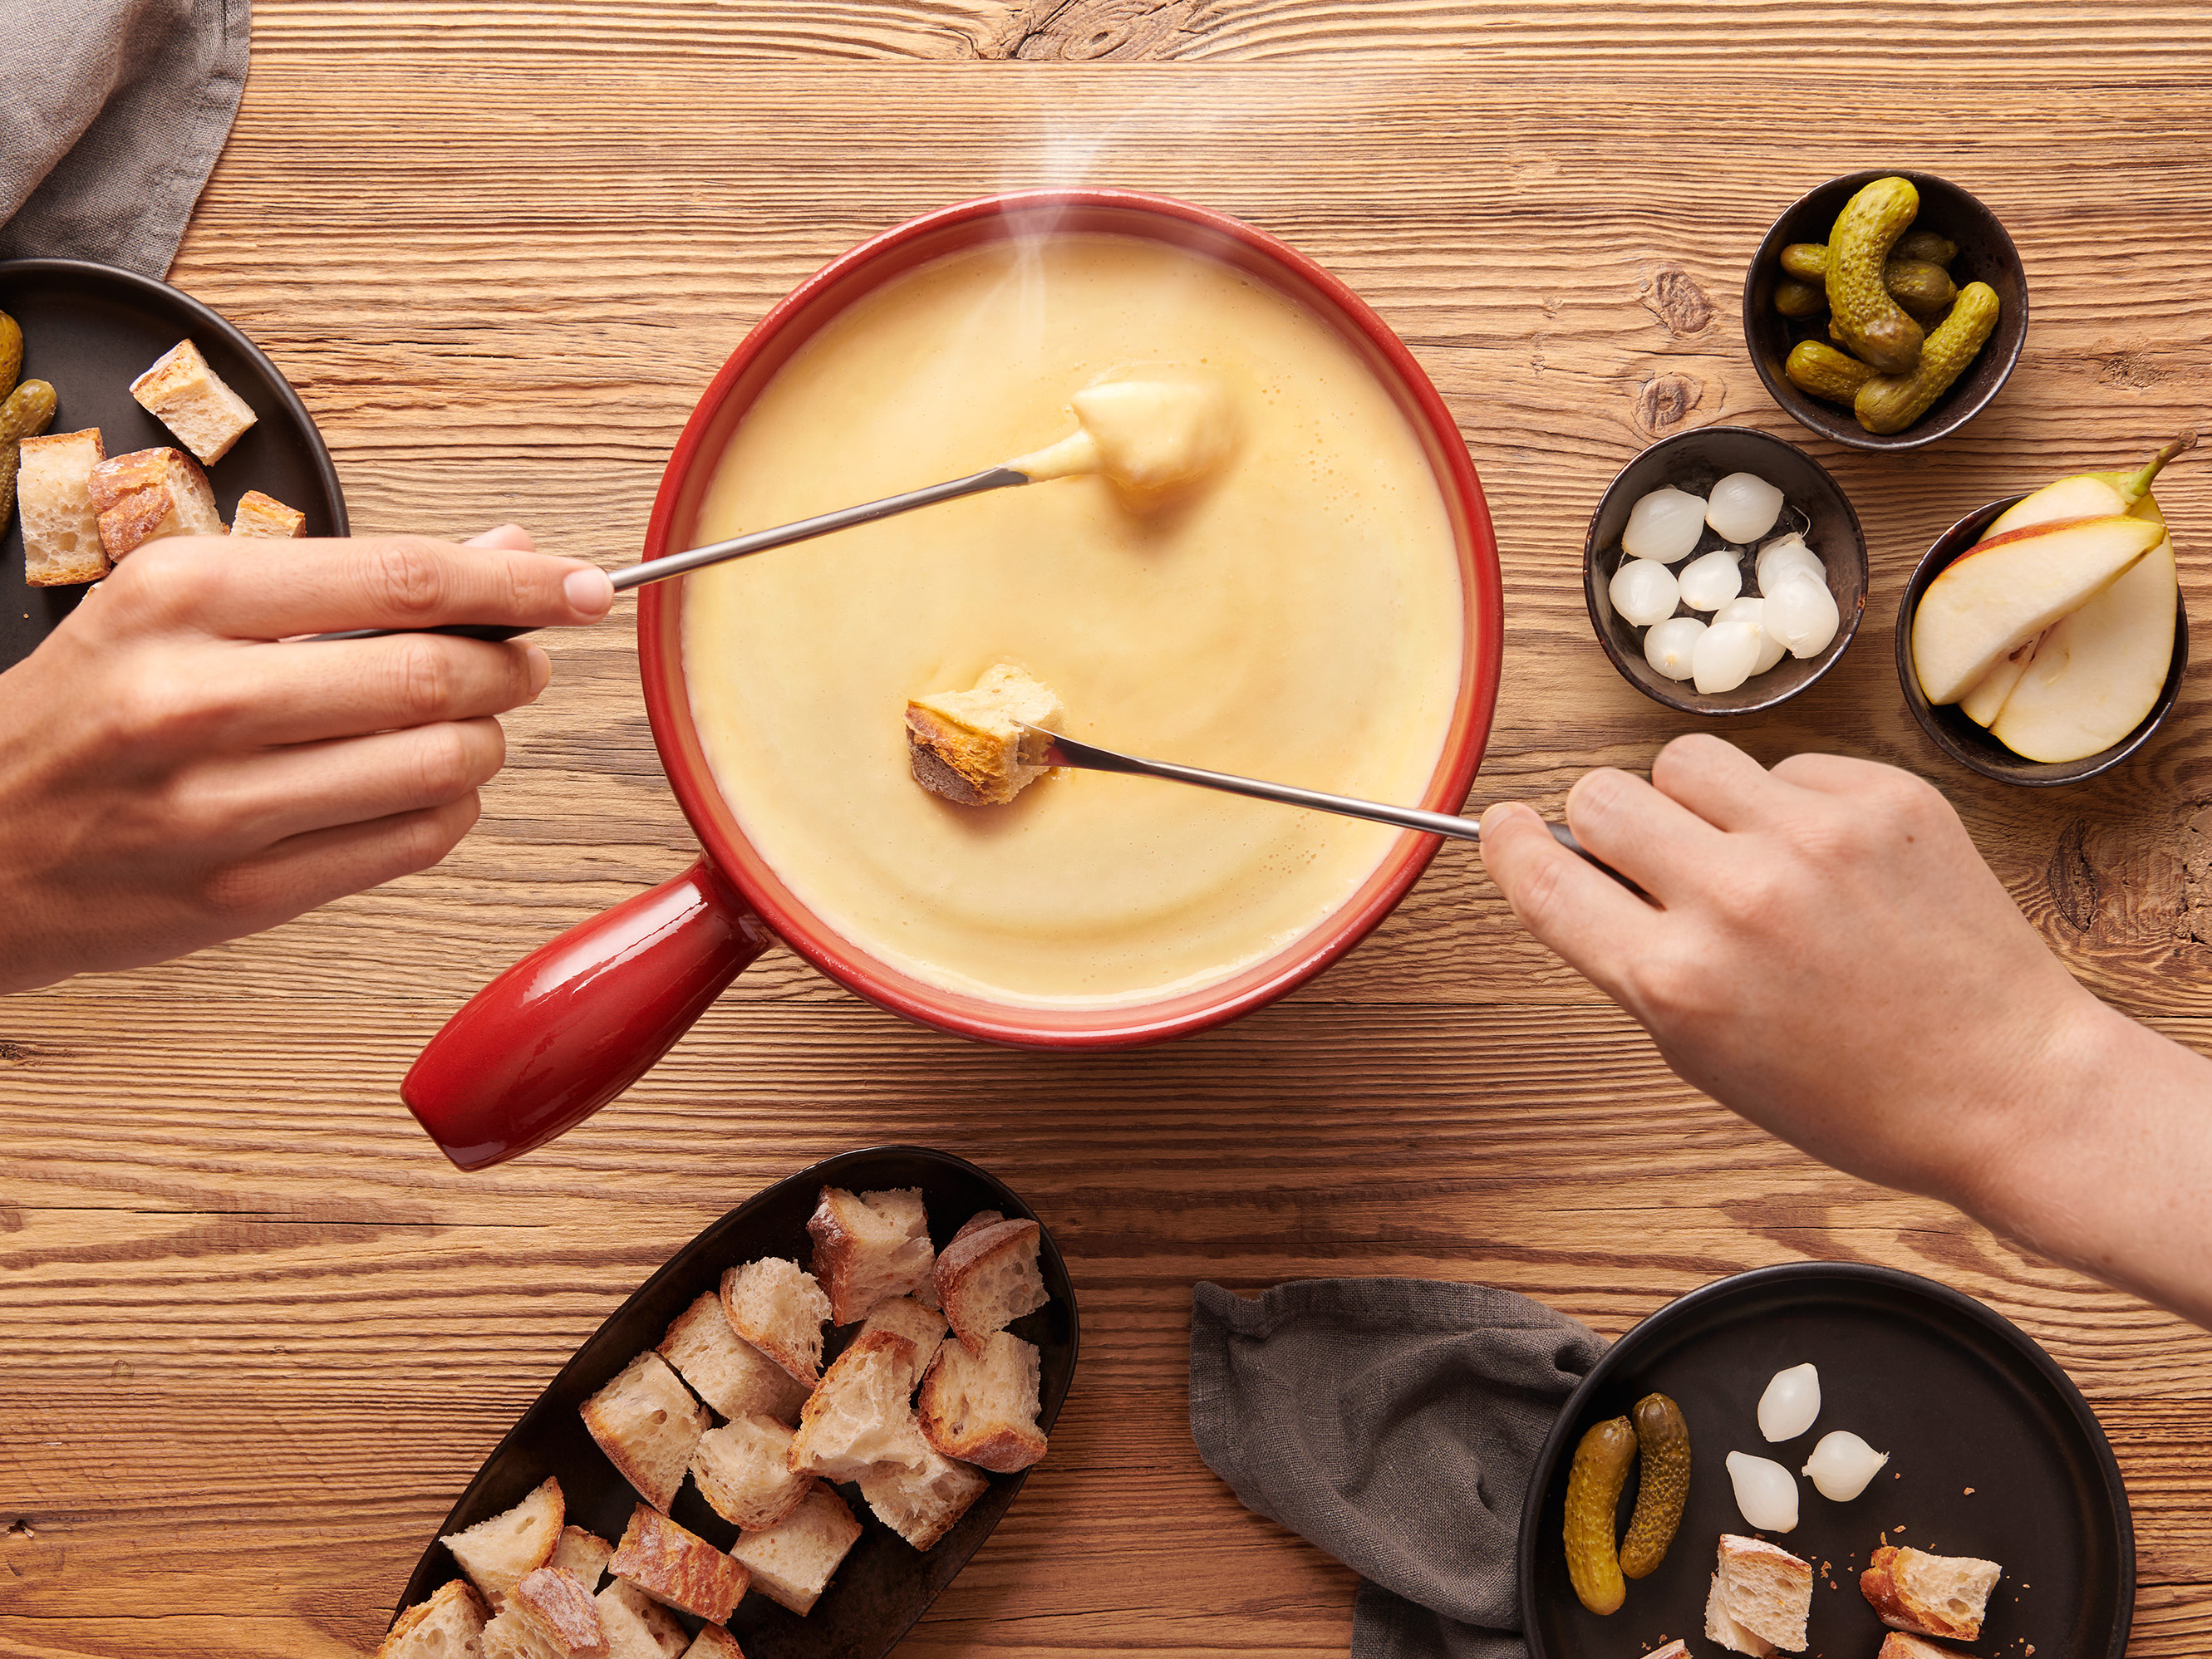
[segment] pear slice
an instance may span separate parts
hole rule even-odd
[[[1984,541],[2031,525],[2128,513],[2150,499],[2151,485],[2165,465],[2195,445],[2193,432],[2160,448],[2142,468],[2133,472],[2112,471],[2074,475],[2039,489],[2012,506],[1984,532]]]
[[[1912,621],[1911,647],[1915,672],[1930,704],[1955,703],[2002,658],[2110,586],[2163,538],[2160,526],[2140,518],[2115,514],[2028,526],[1979,542],[1940,574],[1923,593]]]
[[[1983,678],[1959,701],[1961,712],[1986,729],[1994,722],[2011,692],[2027,670],[2042,635],[2039,635],[1998,660]]]
[[[1992,735],[2025,759],[2062,763],[2087,757],[2119,743],[2148,715],[2161,694],[2171,664],[2178,598],[2175,555],[2171,538],[2165,538],[2105,591],[2055,624],[2042,639],[1990,726]]]

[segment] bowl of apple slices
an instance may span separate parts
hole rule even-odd
[[[2075,474],[2028,495],[1994,501],[1960,520],[1940,536],[1917,568],[1903,597],[1895,640],[1899,675],[1908,706],[1930,739],[1954,760],[1991,779],[2037,787],[2075,783],[2112,769],[2142,747],[2173,706],[2188,661],[2187,617],[2179,595],[2173,546],[2151,487],[2161,467],[2193,444],[2193,435],[2166,446],[2138,469]]]

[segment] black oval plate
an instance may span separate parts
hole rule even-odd
[[[1731,1449],[1773,1459],[1796,1474],[1823,1433],[1848,1428],[1892,1457],[1866,1492],[1849,1504],[1831,1503],[1800,1475],[1800,1524],[1771,1540],[1813,1563],[1816,1572],[1808,1654],[1872,1655],[1886,1632],[1856,1585],[1872,1550],[1883,1541],[2002,1564],[1976,1651],[2121,1659],[2131,1620],[2136,1573],[2131,1517],[2117,1464],[2097,1419],[2063,1370],[2024,1333],[1979,1302],[1929,1279],[1875,1265],[1809,1262],[1756,1269],[1698,1289],[1651,1315],[1615,1343],[1573,1395],[1542,1449],[1524,1506],[1517,1566],[1524,1626],[1534,1659],[1618,1659],[1686,1635],[1698,1656],[1723,1651],[1703,1639],[1704,1608],[1721,1533],[1753,1534],[1737,1510],[1723,1460]],[[1568,1468],[1583,1432],[1656,1389],[1678,1401],[1690,1426],[1693,1456],[1691,1496],[1677,1537],[1656,1574],[1629,1584],[1624,1608],[1602,1619],[1582,1607],[1570,1584],[1561,1540]],[[1774,1372],[1809,1360],[1820,1370],[1822,1412],[1808,1433],[1776,1447],[1759,1433],[1756,1404]]]
[[[685,1245],[600,1326],[496,1447],[437,1530],[441,1538],[508,1509],[550,1475],[560,1479],[569,1522],[617,1542],[639,1499],[584,1428],[578,1408],[639,1352],[659,1345],[670,1322],[702,1293],[717,1288],[725,1268],[769,1255],[807,1262],[812,1244],[805,1227],[824,1184],[860,1191],[921,1188],[939,1248],[975,1212],[994,1208],[1009,1218],[1039,1218],[1011,1189],[976,1166],[945,1152],[902,1145],[850,1152],[818,1163],[760,1192]],[[854,1486],[839,1488],[865,1529],[811,1613],[802,1619],[755,1593],[745,1596],[727,1625],[750,1659],[790,1659],[826,1654],[863,1659],[887,1653],[963,1568],[1007,1511],[1028,1474],[991,1474],[989,1488],[933,1549],[918,1553],[874,1517]],[[1071,1281],[1048,1230],[1042,1231],[1039,1259],[1049,1303],[1009,1328],[1040,1349],[1040,1428],[1050,1431],[1073,1378],[1079,1327]],[[448,1551],[434,1536],[411,1575],[393,1618],[460,1574]],[[673,1506],[672,1519],[721,1548],[734,1542],[738,1531],[715,1514],[688,1479]],[[824,1358],[835,1356],[860,1327],[831,1333]]]
[[[343,536],[349,523],[336,469],[313,420],[283,374],[245,335],[210,307],[160,281],[95,263],[62,259],[0,261],[0,308],[22,326],[25,346],[21,378],[49,380],[58,394],[53,433],[100,428],[109,455],[153,447],[181,447],[172,433],[131,397],[130,384],[182,338],[193,339],[213,369],[253,408],[258,422],[208,473],[227,523],[240,495],[258,489],[306,514],[308,537]],[[0,671],[27,657],[82,599],[84,586],[34,589],[26,583],[20,516],[11,514],[0,542]]]

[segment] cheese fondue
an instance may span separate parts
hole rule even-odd
[[[685,577],[683,660],[696,726],[719,786],[750,842],[803,906],[873,957],[923,981],[1009,1005],[1091,1007],[1146,1002],[1217,982],[1311,932],[1351,897],[1392,846],[1392,830],[1139,778],[1071,772],[1041,780],[1006,806],[955,806],[910,778],[902,716],[908,699],[974,684],[994,663],[1018,664],[1060,696],[1069,732],[1139,753],[1406,804],[1420,799],[1444,744],[1460,681],[1463,602],[1446,506],[1411,424],[1352,349],[1303,307],[1212,260],[1136,238],[1071,234],[959,252],[893,280],[838,315],[781,368],[741,422],[703,498],[695,536],[701,544],[964,474],[1046,447],[1070,429],[1085,390],[1123,383],[1203,385],[1220,403],[1206,476],[1151,501],[1101,476],[1071,476],[970,497]],[[1110,392],[1087,400],[1104,427],[1132,412]]]

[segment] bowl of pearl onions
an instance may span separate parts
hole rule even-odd
[[[1869,573],[1863,534],[1848,499],[1820,463],[1792,444],[1750,428],[1716,426],[1679,434],[1642,452],[1613,480],[1592,515],[1583,561],[1586,604],[1598,640],[1621,675],[1652,699],[1683,713],[1737,716],[1773,708],[1820,678],[1849,646],[1863,613]]]

